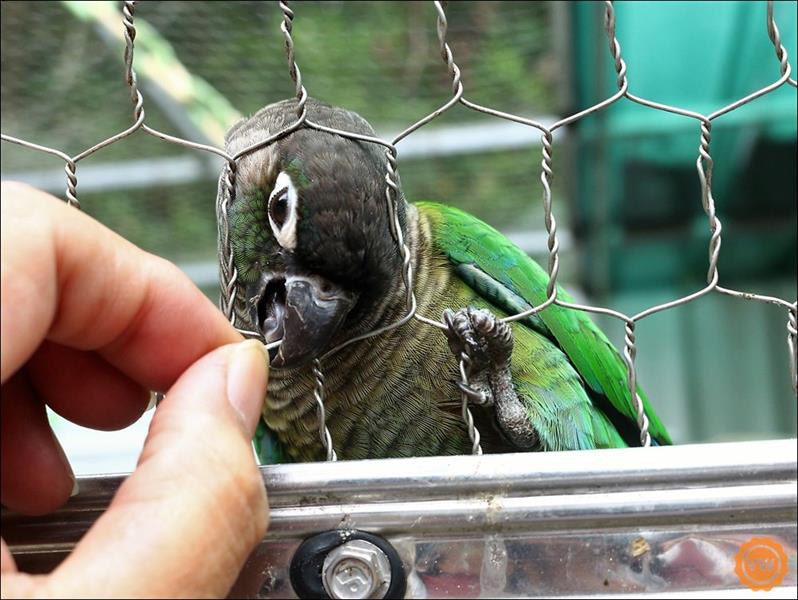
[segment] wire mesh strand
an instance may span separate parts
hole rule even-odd
[[[336,455],[326,423],[324,404],[325,388],[321,362],[347,345],[398,328],[414,318],[428,325],[444,329],[448,326],[439,320],[418,314],[413,285],[412,255],[399,224],[397,205],[402,199],[399,183],[396,144],[459,103],[472,110],[535,128],[541,133],[542,153],[540,168],[544,222],[548,237],[548,270],[547,300],[525,311],[503,318],[509,323],[542,311],[553,304],[570,309],[611,316],[622,321],[625,327],[624,350],[628,388],[637,416],[641,445],[650,446],[649,424],[637,388],[635,361],[637,351],[635,333],[636,324],[652,314],[685,304],[713,291],[738,298],[773,304],[787,310],[787,342],[792,389],[798,394],[796,358],[796,315],[798,303],[764,295],[721,287],[718,268],[722,239],[722,225],[716,214],[712,188],[713,159],[710,152],[712,121],[786,84],[796,87],[788,54],[782,43],[773,12],[773,1],[767,3],[766,28],[778,61],[780,75],[775,81],[707,115],[636,96],[629,91],[627,69],[616,34],[615,10],[612,1],[605,1],[604,27],[619,89],[607,98],[547,127],[536,121],[472,102],[466,98],[461,73],[447,39],[448,25],[444,3],[435,1],[436,25],[440,54],[451,79],[451,97],[441,106],[405,129],[391,141],[326,127],[308,120],[305,106],[308,97],[296,59],[292,34],[294,13],[287,2],[278,2],[283,18],[280,27],[284,37],[290,76],[295,84],[298,119],[284,129],[259,141],[231,156],[224,150],[160,132],[145,123],[144,97],[138,87],[133,62],[136,31],[134,23],[135,0],[125,0],[121,9],[125,46],[124,53],[125,79],[133,106],[133,123],[126,129],[73,156],[56,149],[4,134],[1,140],[58,157],[65,162],[66,184],[65,197],[68,204],[79,208],[77,162],[141,129],[150,135],[171,143],[224,157],[226,163],[220,176],[217,209],[221,295],[219,306],[235,328],[236,322],[233,306],[238,279],[229,238],[228,208],[235,200],[237,160],[280,139],[301,127],[307,127],[353,139],[383,145],[386,154],[385,196],[391,234],[402,257],[401,275],[406,297],[406,314],[397,321],[346,341],[314,362],[313,373],[316,381],[314,396],[318,410],[320,438],[328,460],[335,460]],[[665,111],[699,121],[699,141],[696,167],[701,187],[701,202],[708,219],[710,232],[706,286],[686,296],[653,306],[631,316],[609,308],[567,302],[557,297],[557,280],[559,272],[559,245],[552,200],[554,132],[607,107],[623,98],[657,111]],[[479,434],[467,405],[476,400],[463,393],[463,419],[475,454],[481,453]],[[468,357],[460,356],[459,363],[462,385],[468,386]],[[245,336],[258,336],[257,332],[238,329]]]
[[[312,369],[315,380],[314,397],[317,407],[317,412],[319,437],[325,452],[326,461],[337,461],[337,456],[333,446],[331,436],[329,430],[326,425],[326,415],[324,401],[325,385],[325,380],[321,367],[321,363],[319,359],[314,359]]]
[[[459,368],[461,377],[460,386],[462,398],[461,409],[461,414],[466,426],[471,444],[471,452],[474,456],[483,454],[480,442],[482,437],[475,425],[473,417],[469,407],[470,403],[481,404],[485,401],[484,394],[476,393],[471,386],[469,380],[472,362],[471,358],[466,352],[462,352],[459,358]]]

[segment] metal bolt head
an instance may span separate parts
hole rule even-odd
[[[391,584],[391,569],[389,559],[382,550],[375,545],[365,540],[352,540],[333,549],[325,558],[322,570],[322,580],[325,590],[334,599],[382,599]]]

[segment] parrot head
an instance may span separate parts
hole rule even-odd
[[[235,302],[237,318],[246,329],[257,332],[266,343],[283,340],[271,355],[273,367],[299,367],[348,338],[369,328],[370,311],[389,295],[402,262],[390,232],[385,192],[386,161],[384,148],[374,143],[355,140],[304,126],[270,145],[240,157],[236,173],[235,196],[228,208],[229,240],[238,277]],[[297,119],[295,99],[270,105],[235,125],[226,136],[227,151],[232,155],[284,129]],[[374,137],[372,126],[356,114],[309,98],[306,107],[308,120],[319,125]],[[404,228],[405,209],[403,197],[398,200],[400,222]]]

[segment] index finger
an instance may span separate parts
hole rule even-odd
[[[145,387],[157,390],[167,389],[187,367],[213,348],[242,339],[221,313],[177,267],[165,260],[143,251],[91,218],[50,195],[23,184],[3,182],[2,187],[2,332],[2,379],[3,383],[25,363],[44,339],[81,350],[96,351],[121,371]]]

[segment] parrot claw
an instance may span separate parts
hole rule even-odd
[[[457,382],[457,386],[471,404],[493,407],[496,421],[501,432],[512,446],[520,450],[533,450],[539,447],[539,435],[530,421],[527,410],[514,388],[510,369],[513,346],[513,339],[511,327],[487,310],[468,307],[457,311],[445,310],[442,317],[448,328],[445,332],[450,349],[458,359],[466,361],[467,382]]]
[[[513,341],[512,332],[508,324],[504,323],[488,310],[468,307],[457,311],[446,310],[442,315],[448,328],[445,333],[448,341],[450,350],[459,358],[464,352],[472,362],[472,369],[476,371],[489,370],[499,371],[509,368],[513,347]]]
[[[463,394],[465,394],[471,404],[482,406],[488,406],[492,404],[492,399],[486,392],[478,390],[461,382],[456,382],[457,386]]]

